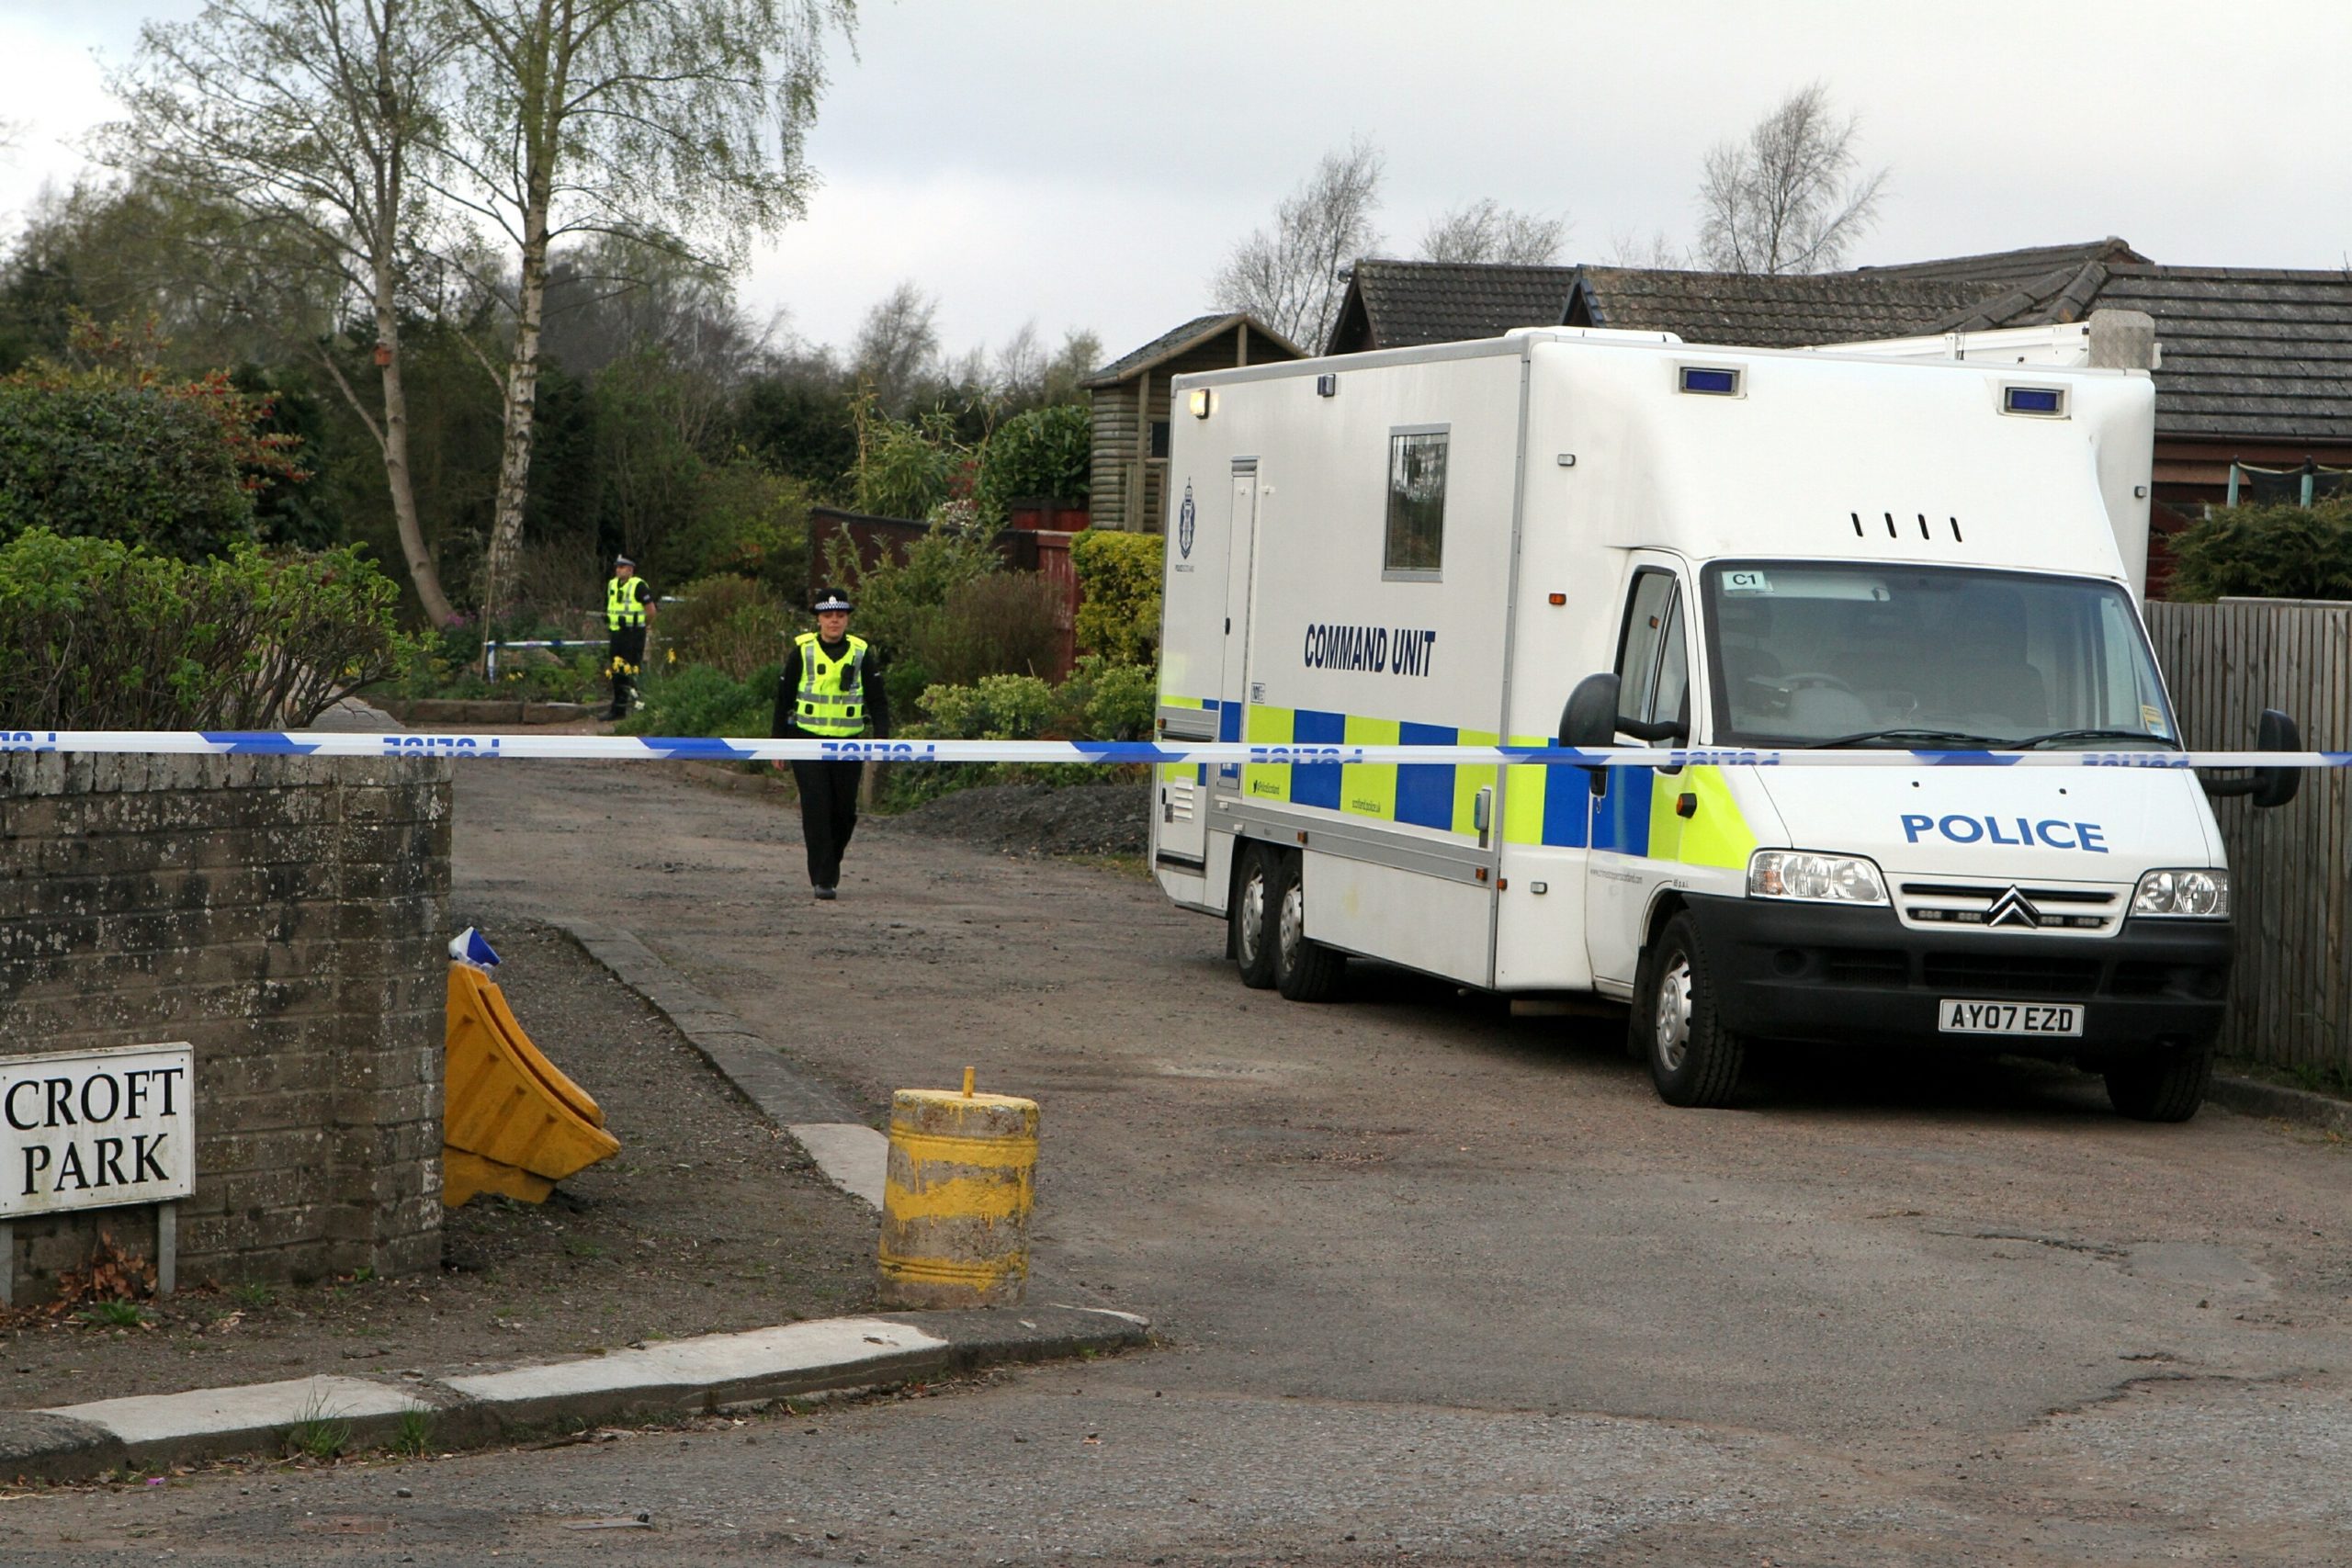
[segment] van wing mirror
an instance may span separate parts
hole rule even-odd
[[[2292,766],[2256,769],[2252,802],[2256,808],[2267,809],[2284,806],[2297,797],[2303,770]],[[2280,710],[2263,709],[2258,721],[2256,749],[2265,751],[2300,751],[2302,748],[2299,727],[2293,718]]]
[[[2245,776],[2202,781],[2208,796],[2218,798],[2247,796],[2257,809],[2276,808],[2291,802],[2299,794],[2302,770],[2292,767],[2258,768]],[[2299,727],[2292,717],[2278,709],[2264,709],[2259,716],[2256,750],[2266,751],[2300,751],[2302,748]]]
[[[1561,748],[1597,749],[1613,746],[1619,728],[1620,679],[1613,671],[1590,674],[1577,684],[1563,708],[1557,739]]]

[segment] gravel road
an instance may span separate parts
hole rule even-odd
[[[1823,1056],[1782,1063],[1740,1111],[1664,1108],[1604,1024],[1520,1019],[1407,973],[1365,967],[1339,1004],[1301,1007],[1238,986],[1214,923],[1173,909],[1133,874],[987,852],[891,821],[861,827],[837,905],[807,898],[793,814],[777,800],[700,788],[653,764],[546,764],[467,770],[458,782],[458,876],[468,918],[561,911],[631,929],[696,985],[875,1111],[892,1087],[949,1084],[971,1063],[985,1088],[1035,1095],[1045,1109],[1036,1253],[1043,1295],[1075,1289],[1151,1314],[1167,1343],[1153,1353],[1001,1375],[962,1389],[720,1430],[305,1477],[12,1504],[12,1547],[31,1560],[98,1562],[169,1540],[183,1560],[298,1551],[316,1561],[726,1562],[783,1555],[872,1562],[1464,1562],[1919,1563],[2341,1562],[2351,1559],[2352,1154],[2338,1141],[2211,1110],[2179,1128],[2113,1117],[2095,1080],[2021,1064],[1968,1073]],[[566,1526],[644,1510],[651,1531],[579,1532]]]

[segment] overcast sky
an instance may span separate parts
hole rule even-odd
[[[2336,269],[2352,251],[2352,6],[2342,0],[2249,0],[2233,8],[2170,0],[1647,0],[1646,4],[1459,0],[862,0],[855,56],[839,49],[809,152],[823,181],[806,219],[760,248],[742,293],[815,342],[845,343],[865,307],[902,278],[934,292],[950,347],[999,343],[1032,319],[1050,342],[1069,327],[1092,327],[1115,355],[1204,308],[1218,262],[1328,151],[1361,132],[1385,152],[1385,248],[1408,254],[1432,215],[1478,196],[1573,220],[1564,259],[1606,261],[1620,233],[1690,238],[1702,155],[1815,78],[1860,120],[1860,151],[1893,171],[1882,220],[1852,259],[1883,263],[2119,234],[2158,262]],[[81,134],[109,113],[98,62],[128,59],[141,18],[194,16],[201,0],[0,0],[0,116],[25,126],[14,152],[0,155],[0,233],[11,233],[42,181],[72,179]]]

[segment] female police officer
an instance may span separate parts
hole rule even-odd
[[[888,734],[888,699],[878,654],[865,639],[848,634],[852,604],[842,590],[828,587],[812,603],[819,630],[798,634],[782,669],[775,704],[771,735],[776,738],[846,739],[854,737],[883,738]],[[854,761],[795,761],[790,764],[798,788],[810,883],[817,899],[835,899],[842,853],[854,831],[863,762]]]

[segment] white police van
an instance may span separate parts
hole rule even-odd
[[[2103,1072],[2117,1109],[2143,1119],[2185,1119],[2202,1099],[2232,965],[2229,884],[2221,839],[2197,775],[2176,767],[1770,767],[1739,754],[1804,748],[2081,749],[2157,763],[2180,734],[2140,619],[2154,397],[2145,372],[1706,348],[1655,335],[1555,328],[1478,341],[1179,378],[1170,460],[1159,734],[1264,745],[1268,762],[1161,766],[1150,845],[1159,884],[1181,906],[1224,917],[1244,982],[1303,1000],[1330,996],[1352,953],[1518,997],[1622,1000],[1661,1096],[1682,1106],[1724,1103],[1751,1040],[1850,1041],[1892,1053],[1940,1044],[2047,1055]],[[1680,767],[1284,765],[1284,746],[1546,743],[1667,743],[1716,753]],[[2209,785],[2283,800],[2299,776],[2284,769]],[[2266,715],[2266,749],[2298,744],[2284,718]]]

